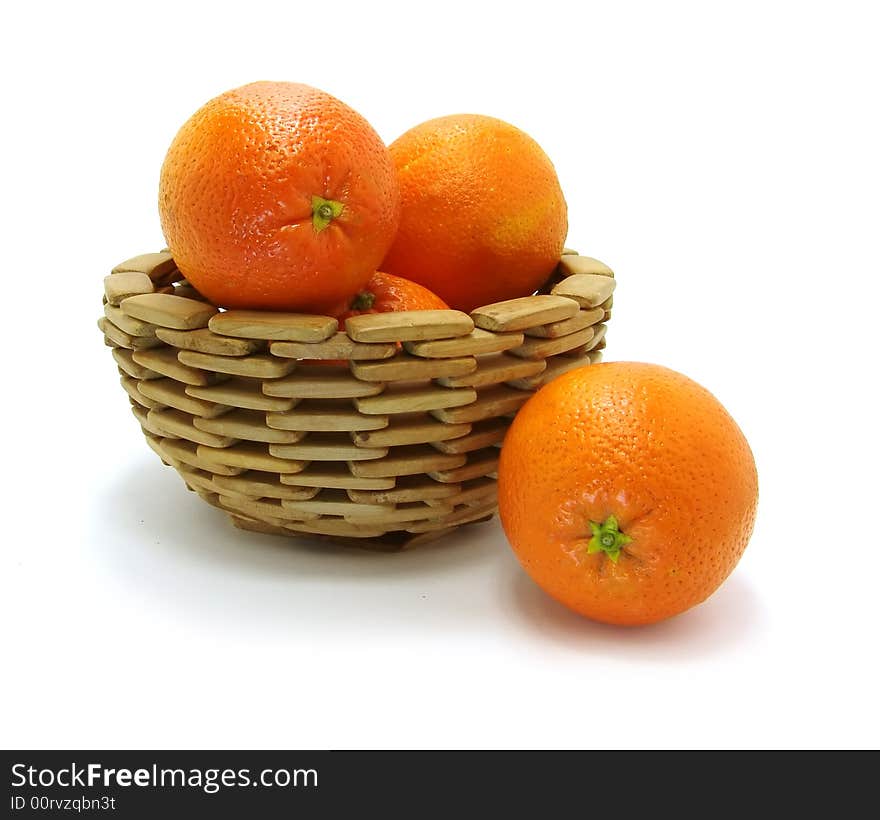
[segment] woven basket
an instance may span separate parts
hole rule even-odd
[[[465,524],[489,520],[497,509],[496,474],[501,439],[515,414],[537,388],[561,373],[599,360],[615,285],[612,270],[597,260],[566,251],[543,293],[479,308],[469,315],[452,310],[363,315],[347,319],[343,333],[334,318],[299,314],[216,309],[182,278],[169,252],[143,254],[118,265],[105,280],[104,316],[97,322],[118,366],[121,382],[150,447],[181,475],[188,488],[229,515],[237,527],[266,533],[334,538],[374,549],[395,550],[431,540]]]

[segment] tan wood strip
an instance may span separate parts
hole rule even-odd
[[[457,376],[473,372],[477,366],[476,360],[473,356],[463,357],[430,359],[422,358],[403,352],[389,360],[377,362],[352,362],[351,371],[356,378],[371,381],[425,380],[448,376]]]
[[[574,300],[583,307],[593,308],[599,305],[611,296],[616,286],[616,280],[608,276],[596,274],[576,274],[566,278],[552,289],[553,294],[566,297]]]
[[[151,433],[146,430],[143,430],[145,440],[147,444],[160,458],[164,465],[173,467],[175,469],[180,470],[183,465],[179,461],[169,458],[165,452],[160,448],[163,441],[172,439],[165,439],[160,435]],[[143,415],[147,416],[145,410]]]
[[[444,422],[452,423],[473,422],[514,412],[520,408],[530,397],[529,393],[502,386],[488,388],[481,392],[476,401],[466,406],[431,411],[432,415]]]
[[[474,505],[483,506],[488,503],[497,503],[497,494],[498,486],[496,478],[479,477],[462,483],[460,491],[448,498],[448,503],[458,507],[465,505]]]
[[[578,303],[563,296],[543,295],[535,295],[501,302],[479,308],[471,313],[477,327],[494,331],[517,331],[571,318],[578,312]]]
[[[200,469],[187,467],[181,464],[176,468],[186,483],[193,489],[197,488],[206,492],[219,494],[223,491],[214,483],[214,474]]]
[[[558,358],[572,358],[579,359],[589,355],[589,353],[595,350],[605,348],[605,332],[603,331],[592,338],[588,343],[577,348],[562,352]],[[605,326],[597,326],[598,329]]]
[[[127,272],[139,272],[146,275],[153,281],[166,278],[176,271],[176,265],[170,253],[163,251],[138,255],[116,265],[112,270],[112,274],[119,274]]]
[[[127,297],[120,304],[121,309],[129,316],[163,327],[185,330],[205,327],[211,317],[217,313],[217,308],[207,303],[162,293],[151,293]]]
[[[281,482],[290,485],[325,488],[376,490],[392,489],[395,485],[395,477],[362,477],[353,475],[346,464],[323,463],[311,465],[301,472],[296,474],[283,474],[280,478]]]
[[[448,441],[441,441],[433,442],[434,447],[444,453],[467,453],[501,443],[510,424],[510,420],[503,417],[498,417],[476,422],[472,425],[472,432],[465,436]]]
[[[98,320],[98,326],[105,335],[105,342],[112,347],[133,350],[153,348],[163,345],[155,335],[139,336],[132,336],[119,328],[104,316]]]
[[[301,524],[289,523],[284,524],[285,529],[300,533],[350,538],[373,538],[383,535],[387,530],[383,527],[374,527],[366,526],[360,523],[354,524],[341,519],[322,519]]]
[[[233,513],[234,511],[224,506],[220,501],[219,494],[207,492],[199,488],[195,488],[196,494],[204,501],[213,506],[228,513]],[[280,526],[280,521],[273,519],[273,522],[276,526]],[[237,515],[245,516],[241,513],[234,513]],[[252,521],[256,521],[256,519],[251,518]]]
[[[499,449],[491,447],[484,450],[474,452],[468,455],[467,463],[459,467],[451,469],[429,471],[428,475],[436,481],[458,483],[485,476],[498,471]]]
[[[587,344],[585,350],[588,352],[596,349],[604,342],[607,330],[607,325],[601,324],[594,328],[595,332],[594,336]]]
[[[146,395],[139,390],[139,380],[126,376],[122,376],[120,382],[123,388],[133,400],[143,407],[150,409],[162,409],[166,405],[162,402],[154,399]]]
[[[605,312],[599,307],[591,309],[583,309],[570,319],[539,326],[525,330],[525,335],[541,338],[557,338],[596,324],[601,321]]]
[[[479,328],[475,328],[470,334],[455,339],[435,340],[412,342],[404,342],[404,348],[411,354],[422,357],[435,358],[449,358],[470,355],[480,355],[504,351],[517,346],[523,342],[523,335],[519,333],[497,333]]]
[[[134,350],[143,350],[163,347],[163,343],[154,335],[149,335],[145,336],[131,336],[131,348]]]
[[[303,512],[323,516],[337,516],[354,515],[361,519],[378,518],[383,512],[393,510],[393,505],[360,504],[352,501],[343,489],[322,489],[313,499],[299,501],[285,500],[281,503],[287,509],[294,512]]]
[[[151,424],[160,429],[184,439],[215,448],[226,448],[236,443],[236,439],[224,436],[219,436],[200,430],[193,425],[193,415],[174,409],[151,409],[148,415]]]
[[[280,521],[278,526],[272,525],[265,522],[256,520],[234,512],[228,512],[229,517],[233,525],[237,528],[246,531],[288,537],[296,537],[293,532],[280,526]]]
[[[159,443],[159,447],[166,460],[178,461],[202,470],[225,476],[232,476],[244,472],[243,468],[238,468],[212,463],[201,458],[198,454],[198,445],[194,442],[181,439],[172,439],[164,438]]]
[[[267,396],[262,392],[262,381],[239,378],[233,378],[219,384],[207,386],[188,386],[185,391],[192,396],[239,408],[277,412],[281,412],[289,410],[295,406],[296,400]]]
[[[197,386],[205,386],[218,381],[216,374],[191,367],[179,362],[177,348],[164,347],[145,350],[135,350],[133,354],[134,361],[143,366],[188,385]]]
[[[545,339],[541,338],[531,338],[525,341],[521,346],[510,351],[511,355],[527,359],[545,359],[585,345],[593,338],[595,332],[593,327],[587,327],[581,330],[562,337]]]
[[[455,509],[452,514],[445,516],[437,521],[417,522],[407,528],[408,532],[418,533],[427,532],[434,529],[442,529],[453,526],[457,526],[468,523],[474,523],[481,520],[488,520],[497,510],[497,504],[490,500],[484,505],[477,507],[472,507],[465,505],[460,509]]]
[[[200,446],[196,453],[207,462],[236,467],[241,467],[247,470],[255,470],[283,474],[300,472],[308,466],[308,462],[281,458],[271,455],[268,449],[269,445],[258,442],[242,441],[232,446],[224,448]]]
[[[225,511],[230,512],[220,501],[219,494],[207,492],[199,488],[195,488],[196,494],[205,501],[213,506]],[[276,523],[280,525],[280,521]]]
[[[354,476],[367,478],[376,477],[386,477],[424,473],[431,471],[448,470],[463,466],[467,460],[466,456],[445,454],[440,453],[429,445],[411,445],[392,449],[384,458],[368,461],[349,463],[349,468]]]
[[[138,386],[138,390],[142,395],[158,403],[198,417],[212,419],[230,411],[231,407],[196,398],[189,395],[185,392],[185,385],[173,379],[167,378],[161,378],[141,382]],[[226,432],[221,435],[231,435]],[[215,430],[209,432],[220,432]]]
[[[201,328],[189,331],[166,328],[157,328],[156,333],[157,337],[168,344],[180,349],[194,351],[202,353],[226,356],[243,356],[260,351],[264,346],[263,341],[220,336],[207,328]]]
[[[381,415],[367,416],[358,412],[350,400],[315,400],[307,399],[298,404],[295,409],[281,413],[267,413],[266,422],[270,427],[285,430],[310,431],[320,432],[378,430],[388,426],[389,418]]]
[[[241,440],[263,442],[273,444],[293,444],[302,439],[306,434],[302,432],[278,430],[267,427],[265,421],[266,416],[265,411],[241,409],[236,409],[217,418],[195,418],[194,423],[197,428],[219,435],[233,437]]]
[[[149,417],[149,410],[140,404],[135,404],[133,399],[131,407],[132,412],[138,420],[145,434],[151,434],[154,436],[160,437],[165,441],[178,438],[176,435],[169,433],[155,425]],[[171,460],[165,459],[167,462]]]
[[[233,510],[259,518],[263,517],[283,522],[288,521],[311,521],[319,518],[316,514],[289,509],[284,506],[288,502],[281,499],[268,499],[256,500],[238,495],[224,495],[220,494],[220,503],[224,508]]]
[[[424,475],[403,476],[398,479],[395,487],[385,490],[364,490],[350,489],[346,492],[351,500],[363,504],[395,504],[420,501],[439,500],[455,496],[462,490],[459,485],[437,482]]]
[[[405,311],[359,315],[345,319],[345,329],[351,339],[358,342],[391,342],[451,338],[467,335],[474,329],[474,323],[467,314],[453,310],[426,310],[424,311]]]
[[[579,358],[553,357],[548,361],[548,365],[542,377],[540,384],[546,384],[562,374],[581,367],[587,366],[591,363],[588,357]]]
[[[105,340],[109,340],[112,345],[127,349],[134,349],[133,337],[118,328],[104,316],[99,318],[97,323],[99,328],[105,335]]]
[[[374,396],[384,391],[384,384],[361,381],[350,374],[346,368],[327,365],[302,365],[294,373],[287,377],[264,383],[263,388],[264,393],[270,396],[300,398],[346,398]]]
[[[436,502],[433,506],[418,502],[394,506],[392,507],[385,507],[381,505],[358,505],[359,510],[345,515],[345,520],[355,523],[362,522],[369,525],[390,526],[396,524],[415,521],[432,520],[438,519],[453,512],[453,505]],[[369,510],[374,509],[380,512],[375,515],[366,515],[360,510]]]
[[[266,354],[256,354],[240,357],[221,356],[194,351],[182,350],[178,352],[178,359],[184,364],[215,372],[246,377],[272,379],[288,375],[296,368],[297,364],[295,360],[283,359]]]
[[[603,358],[603,355],[601,351],[589,351],[588,355],[591,364],[596,364],[601,362]]]
[[[118,307],[122,300],[131,296],[144,294],[153,292],[153,283],[145,273],[132,271],[107,276],[104,280],[104,290],[107,301],[110,305]]]
[[[439,498],[426,498],[423,502],[430,507],[446,507],[447,509],[451,506],[445,499]],[[461,484],[441,484],[438,480],[434,483],[439,487],[461,487]],[[429,481],[434,481],[434,478],[429,478]]]
[[[302,441],[292,444],[269,445],[270,454],[283,458],[301,459],[311,461],[357,461],[381,458],[388,453],[388,448],[369,448],[356,446],[347,433],[309,433]]]
[[[453,389],[440,386],[429,386],[386,391],[383,395],[355,399],[355,405],[359,411],[368,415],[416,412],[456,407],[468,404],[477,398],[476,391],[470,388]]]
[[[297,342],[272,342],[269,349],[273,355],[290,358],[324,360],[350,360],[354,361],[387,359],[395,355],[398,348],[395,343],[364,343],[354,342],[345,332],[338,332],[324,341],[315,343]]]
[[[231,310],[218,314],[211,319],[208,325],[213,332],[223,335],[251,339],[278,341],[318,342],[326,340],[337,332],[338,322],[335,318],[307,314],[244,310]]]
[[[600,261],[591,257],[576,255],[563,255],[559,265],[559,271],[565,276],[584,274],[597,275],[602,275],[610,277],[614,276],[612,269]]]
[[[469,424],[447,424],[438,421],[430,416],[425,415],[400,420],[383,429],[374,431],[359,431],[352,433],[352,439],[358,446],[373,447],[385,447],[438,442],[465,436],[472,430]]]
[[[496,356],[482,358],[478,360],[478,367],[476,371],[464,376],[437,379],[440,384],[450,387],[485,387],[505,382],[514,379],[533,376],[543,371],[545,366],[544,360],[532,361],[512,357],[506,354],[500,354]]]
[[[239,495],[254,498],[274,498],[290,500],[307,500],[314,497],[319,492],[319,488],[313,487],[302,487],[283,484],[280,480],[279,474],[253,470],[249,470],[238,475],[232,476],[224,476],[216,475],[213,480],[219,491],[227,495]]]
[[[575,250],[567,247],[564,247],[562,251],[562,256],[571,255],[578,255],[578,251]]]
[[[139,379],[150,379],[163,378],[162,374],[156,372],[140,365],[135,362],[132,356],[132,351],[122,348],[113,348],[111,352],[118,366],[130,376]]]
[[[133,337],[156,337],[155,327],[149,323],[139,319],[135,319],[130,317],[119,308],[108,303],[104,305],[104,313],[106,318],[119,329]]]
[[[533,391],[539,386],[545,383],[544,374],[542,373],[537,375],[511,380],[504,383],[508,386],[523,391]],[[547,361],[553,361],[552,358]]]
[[[178,462],[168,458],[162,451],[160,446],[162,439],[161,437],[144,430],[144,437],[147,444],[159,457],[166,466],[170,466],[179,470],[181,465]]]

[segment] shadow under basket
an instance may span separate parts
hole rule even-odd
[[[489,520],[497,510],[497,469],[502,439],[515,414],[535,390],[562,373],[600,360],[616,282],[611,270],[599,261],[567,250],[540,294],[484,306],[468,314],[453,310],[372,314],[349,318],[341,332],[334,318],[302,314],[216,309],[182,278],[169,252],[147,253],[118,264],[105,279],[104,315],[97,323],[118,367],[122,385],[149,445],[202,499],[226,512],[238,528],[287,536],[322,537],[389,552],[435,539],[463,525]]]

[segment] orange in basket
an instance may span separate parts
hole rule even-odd
[[[353,297],[379,266],[396,232],[399,214],[398,185],[386,145],[360,114],[327,93],[301,84],[258,82],[221,94],[197,111],[181,128],[169,148],[160,175],[159,209],[163,232],[179,269],[196,288],[215,304],[223,307],[324,312]]]

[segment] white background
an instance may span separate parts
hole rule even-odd
[[[861,747],[878,745],[878,466],[877,337],[880,205],[877,21],[871,3],[401,3],[288,3],[16,4],[5,12],[2,45],[3,370],[2,707],[0,741],[9,747]],[[740,566],[713,599],[684,616],[651,628],[620,630],[583,621],[544,596],[520,571],[496,523],[407,555],[372,555],[242,533],[193,495],[144,445],[97,329],[102,278],[118,260],[163,246],[155,204],[159,166],[176,129],[208,97],[255,79],[301,80],[329,91],[360,110],[388,141],[428,117],[463,111],[493,114],[532,133],[554,160],[569,202],[571,246],[609,262],[620,279],[606,359],[652,360],[683,371],[712,389],[740,423],[757,456],[762,492],[756,532]]]

